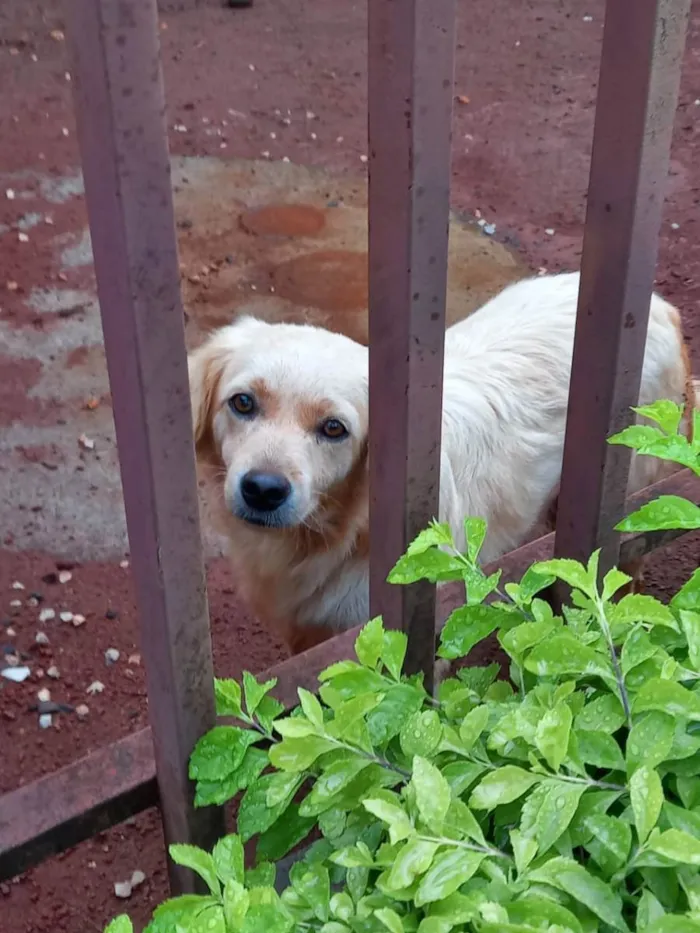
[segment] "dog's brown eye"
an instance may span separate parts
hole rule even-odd
[[[323,422],[320,427],[320,432],[322,436],[330,440],[339,440],[345,437],[348,433],[346,428],[339,420],[331,418]]]
[[[255,403],[253,397],[244,393],[241,393],[233,395],[229,401],[230,408],[236,413],[242,415],[252,415],[255,409]]]

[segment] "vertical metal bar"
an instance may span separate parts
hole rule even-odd
[[[607,0],[585,230],[581,280],[555,548],[556,555],[585,559],[597,545],[602,547],[601,569],[607,569],[618,560],[620,541],[612,528],[622,518],[631,453],[623,447],[606,445],[606,437],[631,423],[630,406],[637,404],[658,245],[658,238],[690,0]]]
[[[164,92],[160,64],[156,0],[72,0],[68,7],[77,118],[97,280],[114,411],[133,568],[137,590],[157,772],[166,841],[209,845],[224,825],[217,810],[195,810],[186,766],[195,741],[215,722],[212,660],[200,534],[187,369],[165,118]],[[171,886],[178,891],[192,890],[192,873],[171,868]]]
[[[381,613],[389,626],[402,627],[409,634],[408,668],[425,671],[427,685],[433,682],[435,595],[433,586],[391,587],[385,583],[387,574],[413,537],[438,513],[443,361],[449,210],[451,121],[453,89],[455,0],[369,0],[369,298],[371,586],[372,614]]]

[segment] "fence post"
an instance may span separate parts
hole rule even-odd
[[[133,570],[137,591],[157,773],[166,841],[209,845],[223,828],[221,813],[214,809],[195,810],[187,771],[188,757],[197,739],[214,724],[213,673],[200,533],[184,333],[166,130],[164,92],[160,64],[156,0],[73,0],[68,6],[76,109],[94,257],[118,443]],[[170,866],[171,887],[178,892],[193,890],[193,873]]]
[[[403,627],[409,638],[407,669],[425,671],[427,686],[433,683],[435,594],[433,586],[389,587],[385,576],[413,537],[438,515],[444,331],[448,248],[451,128],[454,62],[455,0],[410,0],[404,3],[374,0],[369,3],[369,293],[371,592],[372,615],[381,613],[390,627]]]
[[[606,437],[631,423],[630,406],[637,404],[658,246],[658,237],[690,3],[686,0],[607,0],[585,229],[581,279],[555,547],[556,554],[582,560],[601,545],[601,571],[618,562],[620,540],[613,528],[623,515],[630,456],[628,448],[606,445]]]

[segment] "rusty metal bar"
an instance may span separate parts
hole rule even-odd
[[[598,546],[602,546],[601,570],[618,562],[620,539],[613,529],[623,512],[630,458],[628,448],[606,445],[606,437],[631,423],[630,406],[637,403],[658,244],[658,237],[690,0],[607,0],[584,241],[581,280],[555,548],[557,555],[585,559]]]
[[[47,857],[62,851],[119,822],[155,804],[158,799],[152,748],[152,730],[148,728],[135,733],[88,756],[54,773],[0,797],[0,881],[11,878]],[[318,673],[334,662],[351,657],[359,626],[315,647],[304,654],[288,659],[258,675],[260,679],[277,678],[276,696],[288,709],[297,704],[297,686],[316,691]],[[552,557],[555,535],[550,534],[523,546],[485,568],[488,574],[502,568],[502,583],[518,581],[532,563]],[[700,504],[700,480],[687,469],[639,492],[627,501],[626,511],[630,512],[660,495],[678,495]],[[621,561],[631,561],[685,533],[672,531],[652,534],[624,535],[621,548]],[[438,617],[442,622],[463,599],[462,587],[450,584],[438,589]]]
[[[117,435],[131,552],[141,620],[141,641],[146,664],[149,705],[166,841],[209,845],[223,828],[222,814],[216,810],[193,810],[193,789],[187,777],[188,758],[197,740],[215,721],[212,660],[201,543],[182,308],[181,301],[155,0],[74,0],[68,6],[74,92],[91,233]],[[171,885],[175,891],[191,890],[193,873],[171,866]]]
[[[438,512],[444,330],[449,214],[450,154],[453,85],[455,0],[408,0],[404,3],[376,0],[369,4],[368,94],[369,102],[369,305],[370,435],[370,598],[373,614],[382,614],[388,626],[405,628],[409,636],[408,667],[425,672],[427,684],[433,683],[435,588],[422,584],[407,588],[388,587],[385,577],[408,543]]]
[[[137,732],[45,777],[29,783],[0,797],[0,880],[6,880],[18,875],[39,862],[123,821],[134,815],[158,804],[159,798],[154,765],[151,729],[144,729]]]

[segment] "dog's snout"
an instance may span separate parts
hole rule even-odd
[[[241,480],[240,487],[242,498],[250,508],[260,512],[272,512],[281,506],[289,497],[291,493],[291,484],[283,475],[272,472],[253,470],[245,474]]]

